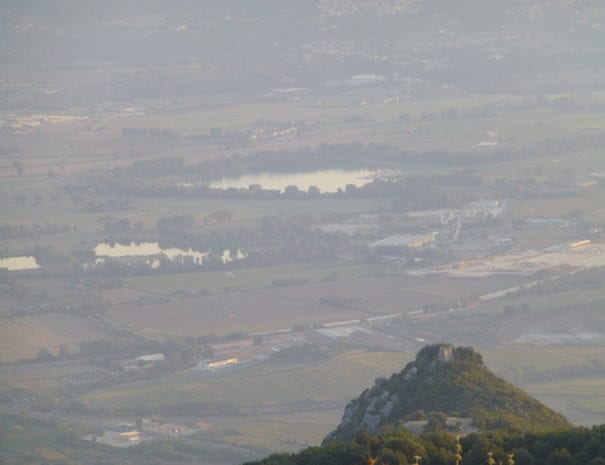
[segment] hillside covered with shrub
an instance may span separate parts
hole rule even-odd
[[[456,347],[446,344],[436,344],[422,348],[414,361],[409,363],[401,372],[393,375],[388,379],[378,379],[372,388],[363,392],[361,396],[349,403],[339,426],[326,438],[325,442],[350,440],[360,431],[379,432],[382,428],[405,426],[406,421],[432,419],[432,423],[439,423],[439,416],[471,420],[475,428],[482,431],[504,429],[522,432],[541,432],[571,427],[570,423],[562,416],[487,369],[480,354],[468,347]]]
[[[576,428],[553,432],[541,433],[519,433],[502,431],[478,433],[469,435],[460,439],[463,452],[461,465],[482,465],[486,463],[488,452],[492,452],[495,464],[508,463],[508,454],[514,454],[513,458],[515,465],[605,465],[605,425],[588,428]],[[456,438],[448,433],[427,433],[417,437],[404,429],[385,432],[380,435],[373,435],[363,432],[358,433],[352,441],[337,443],[331,443],[325,446],[308,448],[297,454],[276,454],[260,461],[247,463],[247,465],[404,465],[414,462],[414,456],[418,456],[422,465],[446,465],[455,463]]]

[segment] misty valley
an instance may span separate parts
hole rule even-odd
[[[515,1],[461,0],[164,1],[156,0],[3,0],[0,9],[0,465],[239,465],[605,465],[605,6],[598,0]]]

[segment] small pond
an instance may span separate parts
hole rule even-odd
[[[260,185],[263,189],[284,191],[286,187],[292,185],[297,186],[300,191],[308,191],[309,187],[316,186],[323,193],[334,193],[350,184],[360,187],[370,182],[381,173],[377,170],[361,169],[353,170],[329,169],[316,171],[293,173],[276,173],[264,172],[251,174],[247,174],[237,178],[224,178],[210,183],[210,188],[247,188],[251,185]]]
[[[0,258],[0,269],[5,268],[10,271],[14,271],[35,269],[40,268],[33,256],[15,256],[17,257]]]
[[[148,242],[138,243],[132,242],[129,244],[121,244],[117,243],[113,244],[103,243],[99,244],[93,249],[97,257],[117,258],[128,257],[139,257],[163,255],[169,259],[177,261],[187,257],[191,257],[195,263],[201,265],[205,259],[209,256],[210,252],[200,252],[189,249],[186,250],[178,248],[161,248],[158,242]],[[226,263],[236,260],[240,260],[245,258],[245,254],[238,249],[234,255],[230,250],[224,250],[221,257],[222,261]]]

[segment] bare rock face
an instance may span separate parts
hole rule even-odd
[[[453,357],[453,353],[454,349],[453,346],[447,345],[443,345],[439,347],[438,358],[440,360],[444,362],[449,362],[451,361]]]

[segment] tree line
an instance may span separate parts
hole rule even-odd
[[[415,437],[406,429],[386,431],[379,435],[372,435],[366,432],[360,432],[351,442],[331,443],[325,446],[308,448],[298,453],[273,454],[264,460],[249,462],[245,465],[406,465],[419,462],[425,465],[453,465],[456,461],[456,439],[453,435],[442,432],[423,433],[420,437]],[[512,463],[516,465],[605,465],[605,425],[588,428],[577,428],[541,434],[515,433],[504,431],[471,434],[459,439],[462,450],[461,465],[482,465],[487,464],[490,453],[495,463]]]

